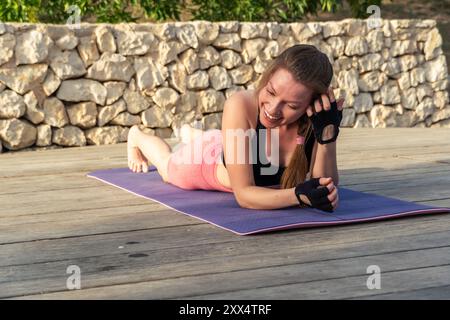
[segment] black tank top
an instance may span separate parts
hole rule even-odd
[[[266,175],[268,174],[261,175],[261,167],[270,167],[272,163],[263,164],[260,162],[259,155],[256,160],[258,162],[253,164],[253,173],[256,186],[269,186],[276,185],[280,184],[282,174],[283,174],[286,167],[278,167],[277,173],[273,175]],[[266,129],[259,120],[259,112],[258,112],[256,132],[257,154],[258,156],[260,147],[266,150],[266,130],[263,131],[262,137],[264,137],[263,141],[261,141],[261,147],[258,140],[259,134],[259,129]],[[314,144],[314,136],[311,132],[307,138],[305,145],[305,151],[308,162],[308,171],[309,169],[312,155],[312,151]],[[222,150],[222,160],[225,167],[226,167],[224,155]]]

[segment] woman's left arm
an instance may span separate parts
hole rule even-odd
[[[337,165],[336,148],[336,141],[326,144],[320,144],[315,142],[313,149],[311,165],[311,178],[322,177],[332,177],[334,184],[337,186],[339,182],[339,177]]]
[[[330,87],[327,94],[321,94],[320,99],[316,99],[311,107],[307,108],[307,115],[312,119],[315,135],[321,137],[315,141],[312,154],[310,173],[311,173],[311,178],[322,177],[331,177],[335,185],[337,186],[339,182],[339,178],[337,164],[336,150],[337,136],[335,138],[334,126],[339,126],[340,124],[342,114],[344,99],[340,99],[337,102],[334,96],[333,89]],[[324,142],[324,137],[328,138]],[[318,140],[323,140],[320,144]],[[332,104],[334,104],[334,108],[332,108]]]

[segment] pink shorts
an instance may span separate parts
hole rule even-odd
[[[192,190],[198,189],[207,190],[215,190],[227,192],[232,192],[232,190],[221,185],[216,176],[217,167],[220,162],[220,158],[223,147],[221,130],[217,129],[211,129],[203,132],[203,134],[193,139],[190,143],[183,145],[177,145],[169,158],[168,167],[168,182],[183,189]]]

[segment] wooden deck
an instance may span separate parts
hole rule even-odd
[[[168,209],[163,206],[85,176],[88,172],[98,169],[126,167],[126,144],[105,146],[95,146],[9,154],[0,154],[0,298],[52,299],[102,299],[106,298],[153,299],[301,299],[450,298],[450,214],[439,214],[341,226],[286,231],[254,236],[240,236]],[[337,145],[341,186],[429,205],[450,207],[450,130],[445,128],[343,129]],[[365,284],[369,275],[365,272],[370,265],[378,265],[381,270],[381,290],[369,290]],[[72,264],[81,268],[81,290],[66,289],[67,269]]]

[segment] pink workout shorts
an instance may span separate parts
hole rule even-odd
[[[192,190],[198,189],[207,190],[216,190],[226,192],[232,192],[232,190],[221,185],[218,180],[216,174],[216,169],[219,163],[221,154],[223,147],[221,130],[217,129],[209,129],[199,136],[195,138],[187,144],[181,144],[176,146],[169,159],[168,166],[168,182],[183,189]]]

